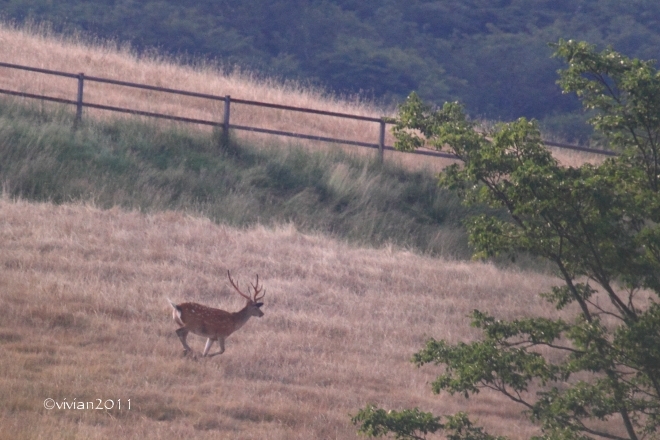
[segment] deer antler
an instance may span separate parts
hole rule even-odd
[[[258,295],[264,287],[259,288],[259,284],[258,273],[256,276],[256,285],[251,283],[252,286],[254,290],[254,302],[258,302],[258,301],[262,300],[265,295],[265,289],[259,298]]]
[[[236,291],[242,296],[248,300],[256,303],[262,299],[265,295],[265,289],[260,297],[259,295],[263,289],[263,286],[259,288],[259,284],[258,273],[256,276],[256,285],[251,283],[250,284],[254,290],[253,298],[249,295],[244,294],[239,288],[232,278],[228,269],[228,275],[230,282]]]
[[[253,301],[251,297],[250,296],[243,293],[239,288],[232,278],[231,277],[229,269],[228,271],[228,275],[230,283],[231,283],[234,288],[238,293],[249,301]]]

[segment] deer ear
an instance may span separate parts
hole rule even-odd
[[[257,303],[255,303],[255,305],[258,309],[259,308],[264,305],[263,304],[262,302],[261,302]]]

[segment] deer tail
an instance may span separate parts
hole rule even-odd
[[[178,325],[184,326],[184,324],[181,318],[182,310],[179,305],[175,304],[174,302],[169,299],[168,298],[168,302],[169,302],[173,309],[173,318]]]

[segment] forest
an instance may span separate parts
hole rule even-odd
[[[473,117],[508,121],[520,116],[539,119],[543,127],[568,141],[584,142],[589,136],[577,98],[562,94],[556,83],[560,62],[552,57],[553,49],[550,45],[561,38],[585,40],[601,48],[609,46],[626,55],[646,59],[660,59],[660,3],[651,0],[377,0],[266,0],[255,2],[232,0],[91,0],[82,2],[70,0],[0,0],[0,13],[5,21],[50,23],[56,31],[65,33],[80,32],[94,38],[111,39],[120,44],[130,44],[137,52],[152,51],[178,57],[187,62],[216,62],[227,69],[247,69],[260,75],[298,81],[341,95],[356,95],[388,105],[399,103],[413,90],[430,102],[460,101]]]

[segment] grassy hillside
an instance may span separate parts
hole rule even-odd
[[[565,113],[579,111],[577,100],[562,93],[555,83],[559,60],[551,59],[552,49],[546,44],[561,39],[585,39],[602,47],[610,45],[630,56],[657,60],[660,43],[660,7],[657,2],[646,0],[610,1],[595,0],[515,1],[459,0],[356,0],[297,1],[267,0],[252,2],[236,0],[202,0],[187,2],[169,0],[117,1],[31,0],[0,0],[0,10],[6,17],[22,22],[26,20],[49,21],[60,31],[81,31],[130,43],[140,49],[156,47],[171,54],[221,60],[229,70],[236,64],[270,75],[279,75],[322,85],[338,92],[372,94],[377,98],[400,100],[415,89],[425,98],[440,104],[446,100],[461,100],[473,114],[496,119],[511,119],[523,116],[545,119],[548,125],[575,139],[587,140],[584,123],[578,129],[578,116]]]
[[[16,27],[0,22],[0,59],[5,62],[102,77],[221,96],[230,95],[237,98],[374,117],[390,114],[372,103],[358,98],[339,97],[298,83],[273,81],[250,72],[236,71],[229,73],[213,62],[200,62],[193,66],[182,64],[179,60],[154,53],[139,55],[126,47],[119,47],[111,41],[99,41],[76,37],[63,37],[42,26]],[[324,117],[234,104],[232,108],[232,124],[258,126],[278,130],[309,133],[322,136],[376,143],[378,139],[378,124]],[[223,103],[92,82],[85,82],[85,101],[208,120],[222,121]],[[76,98],[77,80],[4,68],[0,68],[0,88],[38,94],[47,94],[69,99]],[[106,118],[110,113],[85,108],[85,117]],[[265,138],[242,132],[241,137],[257,144]]]
[[[467,213],[453,194],[438,189],[433,175],[429,172],[407,170],[390,162],[381,165],[366,157],[353,155],[338,150],[314,152],[296,147],[252,148],[235,144],[230,148],[222,150],[217,135],[177,125],[162,126],[133,119],[118,119],[84,123],[78,130],[74,130],[70,112],[63,110],[57,111],[2,101],[0,105],[0,179],[6,194],[32,200],[62,202],[77,200],[91,201],[100,207],[118,206],[149,211],[168,209],[190,211],[230,225],[277,224],[291,222],[303,231],[317,231],[357,243],[376,246],[391,243],[421,252],[460,258],[468,257],[465,235],[459,223]]]
[[[487,391],[466,402],[462,397],[434,396],[428,385],[437,370],[432,367],[416,369],[408,360],[428,336],[466,342],[477,335],[466,324],[466,316],[477,304],[499,318],[544,314],[544,302],[535,294],[553,281],[544,275],[499,270],[491,265],[431,258],[392,249],[358,249],[320,235],[305,235],[290,227],[236,229],[177,212],[146,214],[118,209],[102,210],[87,205],[14,202],[0,198],[0,351],[0,439],[210,438],[237,439],[358,439],[349,416],[370,401],[386,408],[415,407],[441,414],[467,409],[493,433],[510,433],[519,439],[539,434],[509,401]],[[227,268],[242,285],[258,273],[266,291],[263,319],[253,319],[228,339],[225,354],[196,361],[183,357],[167,298],[193,301],[237,311],[243,304],[226,279]],[[122,399],[124,410],[46,410],[43,405],[46,398],[61,402]],[[191,334],[188,341],[197,353],[203,348],[204,340]]]
[[[454,196],[439,190],[430,170],[447,162],[415,159],[401,166],[389,156],[383,166],[356,150],[305,147],[239,137],[228,150],[220,148],[217,135],[200,129],[86,112],[83,124],[75,131],[70,110],[0,99],[0,304],[0,439],[179,438],[278,439],[357,438],[349,416],[370,401],[390,408],[415,407],[441,414],[468,408],[493,433],[511,432],[521,439],[538,433],[509,402],[487,392],[472,400],[432,396],[428,384],[436,371],[432,368],[414,369],[407,359],[431,335],[453,342],[474,337],[464,318],[477,304],[499,318],[544,314],[543,302],[534,294],[552,284],[551,277],[455,260],[468,256],[460,221],[467,213]],[[362,102],[343,101],[297,87],[278,87],[236,75],[228,77],[210,67],[190,68],[161,59],[136,57],[130,52],[0,28],[4,61],[29,64],[36,59],[44,67],[152,83],[251,99],[267,93],[271,102],[380,115]],[[226,354],[212,359],[183,359],[166,299],[191,300],[236,311],[242,304],[224,279],[227,268],[243,283],[258,273],[267,290],[263,319],[254,319],[228,340]],[[142,104],[151,110],[213,116],[214,109],[188,101],[90,88],[89,96],[110,98],[112,104]],[[268,128],[283,128],[283,124],[317,128],[330,137],[366,132],[361,127],[237,111],[237,119],[256,121]],[[1,71],[2,87],[41,92],[53,90],[70,98],[70,85]],[[46,410],[43,405],[46,398],[61,402],[122,399],[125,410]],[[585,158],[571,152],[561,158],[567,163]],[[197,352],[204,346],[200,337],[188,339]]]
[[[92,40],[75,36],[64,37],[43,26],[17,27],[0,22],[0,59],[6,62],[103,77],[165,87],[173,87],[195,92],[309,108],[373,117],[392,116],[394,110],[381,107],[358,96],[337,96],[303,83],[277,81],[248,71],[235,70],[228,72],[214,62],[200,62],[193,65],[182,64],[178,59],[170,58],[154,52],[138,54],[125,46],[119,46],[111,41]],[[374,143],[378,140],[378,124],[248,106],[232,105],[232,124],[252,126]],[[85,83],[85,101],[187,117],[218,121],[222,120],[222,103],[90,82]],[[77,85],[75,80],[0,68],[0,88],[72,99],[76,97]],[[430,167],[437,171],[452,162],[448,159],[414,155],[387,151],[385,159],[398,161],[414,169]],[[568,150],[554,149],[553,155],[566,164],[572,165],[599,158]],[[241,132],[236,137],[253,145],[272,144],[274,137]],[[85,118],[103,119],[113,115],[107,112],[85,109]],[[372,150],[347,147],[359,154],[373,155]],[[304,143],[315,149],[327,148],[327,144],[310,142]],[[548,134],[552,141],[565,142],[567,138]],[[392,145],[394,140],[388,132],[385,143]]]

